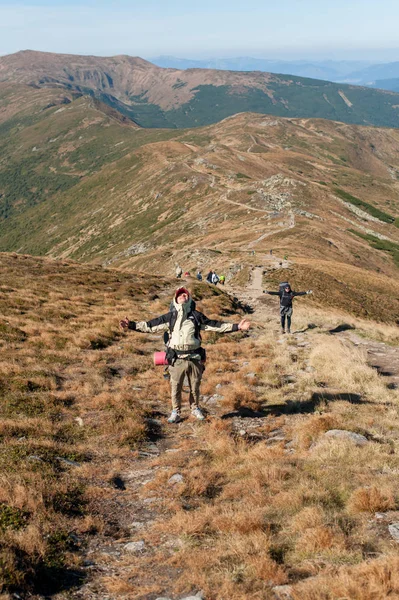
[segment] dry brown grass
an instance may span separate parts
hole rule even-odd
[[[224,396],[213,410],[226,419],[211,418],[204,424],[190,423],[168,433],[179,452],[165,452],[153,461],[155,478],[137,492],[141,499],[155,495],[159,500],[159,519],[141,534],[152,551],[123,562],[123,577],[106,576],[101,585],[108,595],[137,598],[140,593],[177,596],[201,588],[209,598],[238,600],[269,599],[273,585],[291,583],[295,598],[379,598],[380,590],[397,590],[395,552],[386,530],[374,520],[374,512],[398,510],[397,484],[399,435],[398,392],[387,389],[382,378],[367,365],[367,356],[324,332],[340,322],[340,315],[329,314],[322,324],[322,312],[296,311],[297,325],[307,324],[312,313],[320,326],[306,333],[311,346],[299,348],[295,337],[277,345],[274,327],[256,328],[256,337],[207,335],[208,362],[202,389],[203,394]],[[147,419],[153,407],[169,409],[169,385],[152,366],[152,351],[159,349],[160,339],[154,336],[124,335],[118,331],[118,319],[125,314],[139,318],[167,310],[173,282],[73,265],[53,266],[50,261],[2,256],[5,275],[0,291],[3,355],[0,365],[1,414],[0,485],[0,510],[6,504],[8,519],[0,546],[0,556],[11,577],[0,568],[4,589],[17,585],[27,590],[35,589],[34,573],[41,573],[41,564],[53,569],[79,566],[79,553],[70,540],[71,531],[81,539],[108,533],[110,516],[99,512],[113,501],[115,491],[109,482],[124,472],[147,435]],[[229,309],[229,299],[222,294],[206,296],[207,286],[200,286],[199,308],[218,317]],[[365,434],[369,442],[363,446],[323,437],[329,429],[345,429]],[[245,408],[257,410],[258,417],[247,419],[225,414]],[[175,473],[183,474],[183,482],[172,487],[167,481]],[[66,466],[56,456],[79,462],[80,466]],[[239,430],[251,431],[252,426],[259,437],[237,435]],[[27,554],[21,568],[15,559],[22,549]],[[155,286],[159,298],[153,304],[149,287]],[[113,558],[104,556],[104,563],[117,568]],[[368,325],[358,320],[355,327],[366,331]],[[64,561],[54,563],[54,552]]]
[[[132,316],[149,312],[150,298],[160,289],[165,299],[157,301],[157,310],[167,311],[171,293],[163,279],[103,271],[96,267],[81,267],[72,263],[55,264],[50,261],[15,255],[1,255],[2,283],[0,290],[2,360],[0,364],[1,422],[0,485],[0,588],[40,589],[51,592],[63,585],[63,573],[77,566],[74,552],[78,549],[69,534],[74,531],[83,537],[104,529],[104,523],[96,508],[107,496],[103,483],[120,471],[127,457],[147,439],[148,430],[146,418],[149,413],[149,402],[163,398],[168,407],[168,385],[153,371],[152,354],[161,341],[127,337],[120,332],[118,322],[125,314]],[[81,464],[72,466],[56,457]]]
[[[351,495],[348,501],[348,510],[353,513],[360,513],[365,512],[374,513],[379,511],[384,512],[398,508],[398,501],[395,497],[395,489],[394,487],[382,489],[373,486],[371,487],[365,487],[356,489]]]
[[[292,592],[294,600],[335,600],[346,598],[353,600],[386,600],[386,598],[395,598],[399,596],[399,559],[394,556],[373,561],[347,569],[343,569],[332,576],[320,576],[295,586]]]
[[[202,587],[211,597],[220,598],[269,598],[273,585],[309,577],[309,587],[314,576],[325,572],[325,585],[333,587],[339,579],[345,580],[345,565],[365,564],[377,554],[389,557],[393,549],[386,535],[368,521],[370,513],[398,509],[394,483],[399,463],[393,450],[399,443],[393,423],[397,423],[396,391],[387,389],[381,377],[366,364],[367,357],[361,352],[352,352],[338,340],[314,331],[311,340],[312,348],[306,351],[295,346],[295,339],[290,346],[275,345],[272,331],[267,331],[256,341],[256,352],[261,354],[263,348],[267,361],[250,357],[250,364],[242,367],[243,357],[236,365],[233,382],[226,383],[225,373],[219,375],[214,365],[208,370],[209,390],[219,383],[226,409],[238,408],[234,396],[245,381],[242,392],[250,390],[254,398],[245,398],[245,404],[267,412],[270,405],[281,410],[280,416],[270,413],[257,431],[267,436],[276,428],[283,429],[294,450],[288,449],[284,442],[270,446],[261,442],[252,444],[233,435],[231,423],[213,421],[197,433],[194,445],[203,449],[198,457],[186,456],[191,444],[185,446],[185,460],[177,464],[175,456],[162,457],[162,465],[184,474],[185,484],[166,491],[165,507],[172,510],[170,517],[157,525],[157,529],[183,545],[171,560],[173,565],[182,565],[185,581]],[[370,440],[363,448],[349,443],[322,437],[329,429],[346,429],[367,435]],[[253,557],[254,539],[262,540],[258,565]],[[307,589],[304,583],[293,585],[295,597],[303,597],[295,589]],[[243,354],[249,351],[249,341],[240,342]],[[244,375],[252,371],[257,375],[248,382]],[[295,383],[291,385],[286,381],[287,373],[294,377]],[[314,370],[306,371],[303,364],[310,364]],[[223,348],[224,344],[217,342],[215,348]]]

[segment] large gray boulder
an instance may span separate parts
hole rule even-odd
[[[368,442],[367,438],[364,436],[351,431],[335,429],[333,430],[326,431],[323,437],[326,438],[331,438],[345,441],[349,441],[353,442],[357,446],[365,446]]]

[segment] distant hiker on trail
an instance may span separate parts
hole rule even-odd
[[[175,273],[176,277],[177,278],[181,278],[183,273],[183,272],[182,268],[178,265],[176,265]]]
[[[201,346],[200,330],[222,333],[234,332],[239,330],[246,331],[250,328],[250,322],[244,318],[238,324],[228,323],[210,319],[195,309],[195,304],[186,288],[182,287],[176,290],[173,303],[173,310],[156,318],[141,322],[130,321],[127,317],[119,322],[122,329],[149,333],[169,331],[170,336],[166,355],[168,360],[171,386],[172,412],[168,420],[169,423],[177,423],[182,420],[180,416],[183,384],[186,376],[190,390],[189,401],[192,415],[199,420],[204,420],[204,416],[199,405],[200,397],[200,386],[202,375],[204,371],[205,351]]]
[[[282,333],[285,334],[286,333],[285,326],[285,322],[287,318],[287,333],[291,333],[291,319],[293,311],[293,307],[292,302],[294,297],[299,296],[310,294],[312,293],[312,289],[304,292],[296,292],[292,290],[290,285],[288,282],[284,282],[279,285],[279,291],[275,292],[266,290],[263,292],[271,295],[278,295],[280,299],[280,309],[281,323]]]
[[[208,283],[212,283],[212,278],[214,271],[212,270],[210,270],[207,275],[206,280]]]
[[[219,277],[219,281],[221,285],[224,285],[225,283],[225,279],[226,279],[224,275],[220,275]]]
[[[191,272],[187,271],[184,273],[184,277],[190,277],[190,273]]]
[[[213,270],[212,277],[212,283],[216,286],[219,281],[219,277]]]
[[[274,250],[270,249],[270,255],[273,255],[273,251]]]
[[[199,281],[202,281],[203,279],[202,273],[201,270],[198,270],[196,275],[196,279]]]

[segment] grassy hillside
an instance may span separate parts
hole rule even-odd
[[[246,272],[251,265],[265,263],[271,247],[279,257],[286,256],[296,264],[323,261],[334,269],[338,263],[396,279],[399,232],[397,225],[398,209],[399,139],[397,131],[353,126],[321,120],[286,119],[248,114],[238,115],[210,127],[181,131],[141,129],[93,98],[52,90],[2,84],[0,159],[0,249],[145,270],[173,274],[177,261],[187,270],[217,268],[231,278]],[[351,270],[344,270],[343,284],[351,286]],[[393,304],[384,318],[396,318],[397,311]],[[378,302],[373,301],[370,316],[377,318]],[[377,279],[372,293],[378,296],[380,289]],[[331,295],[339,307],[339,296]],[[325,286],[329,281],[325,270]]]
[[[0,217],[3,219],[37,205],[58,193],[70,190],[82,180],[100,171],[103,166],[120,158],[145,141],[156,140],[169,135],[158,132],[146,134],[121,115],[89,97],[53,89],[36,89],[23,85],[12,85],[1,83],[0,88]]]
[[[176,128],[208,125],[235,114],[249,111],[285,117],[325,118],[351,123],[390,127],[397,127],[399,123],[399,96],[392,92],[348,85],[289,75],[279,75],[257,71],[246,72],[205,69],[163,69],[139,58],[127,56],[105,57],[67,55],[28,51],[0,57],[0,81],[11,83],[26,83],[34,86],[63,88],[69,91],[93,95],[144,127],[163,127]]]
[[[101,533],[115,537],[122,534],[109,515],[102,515],[97,500],[114,489],[118,470],[152,435],[150,402],[167,396],[167,385],[159,387],[159,377],[153,378],[152,351],[163,348],[160,339],[125,340],[119,329],[119,319],[128,313],[131,317],[164,311],[169,304],[174,282],[153,276],[112,271],[66,262],[53,262],[24,255],[1,254],[0,259],[2,275],[0,290],[0,343],[4,359],[0,366],[1,425],[0,474],[0,592],[36,592],[47,595],[82,583],[87,576],[83,567],[84,549],[91,537]],[[232,312],[232,302],[218,292],[215,297],[204,284],[200,305],[220,314]]]
[[[245,86],[245,81],[240,89],[230,86],[198,85],[194,98],[176,109],[164,112],[165,118],[165,126],[186,127],[198,126],[214,123],[229,116],[242,112],[254,112],[285,117],[323,118],[355,124],[394,127],[399,127],[398,99],[395,95],[383,94],[381,90],[372,90],[355,86],[341,85],[323,81],[296,77],[288,75],[280,75],[272,77],[265,90]],[[135,107],[133,113],[138,123],[145,127],[151,127],[151,118],[141,114],[141,107]],[[153,106],[154,111],[158,108]]]
[[[25,87],[14,92],[14,98],[21,98],[27,103],[8,102],[9,118],[4,117],[2,125],[8,132],[1,140],[0,181],[4,181],[0,201],[4,213],[0,221],[0,249],[130,267],[173,274],[175,263],[180,261],[187,270],[215,267],[231,276],[252,264],[262,262],[272,247],[277,255],[297,260],[320,260],[342,263],[396,277],[394,246],[399,243],[397,190],[399,137],[397,131],[357,127],[320,120],[298,120],[242,114],[210,127],[180,132],[138,129],[87,97],[71,98],[69,103],[45,108],[61,98],[52,90],[36,90],[34,97]],[[374,236],[381,244],[369,244],[362,236]]]
[[[359,600],[379,600],[399,594],[397,546],[389,535],[388,524],[398,520],[398,395],[366,362],[365,353],[330,331],[345,323],[366,337],[370,333],[397,345],[397,328],[367,322],[297,303],[294,336],[279,343],[276,310],[257,307],[250,336],[205,336],[209,355],[202,388],[208,418],[204,424],[187,419],[176,427],[165,424],[169,408],[169,385],[152,365],[152,352],[160,349],[161,336],[120,333],[117,321],[126,314],[132,318],[155,316],[167,308],[176,280],[15,254],[2,254],[0,343],[3,351],[0,367],[1,420],[0,431],[0,591],[6,599],[14,596],[101,597],[180,597],[202,589],[206,598],[241,600],[273,598],[283,584],[297,600],[336,600],[345,596]],[[240,310],[221,290],[197,283],[193,293],[207,315],[238,322]],[[335,429],[364,435],[363,445],[325,435]],[[141,544],[139,552],[126,549],[130,542]]]

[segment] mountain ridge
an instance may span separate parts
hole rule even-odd
[[[204,69],[164,69],[142,59],[127,56],[105,57],[70,55],[61,55],[31,51],[23,51],[16,54],[0,57],[0,81],[22,83],[42,87],[60,87],[81,93],[93,95],[144,127],[157,127],[180,128],[207,125],[239,112],[256,112],[298,118],[325,118],[353,123],[395,127],[399,125],[399,95],[391,92],[287,75],[279,75],[257,71],[242,72]]]

